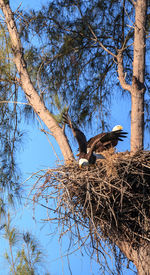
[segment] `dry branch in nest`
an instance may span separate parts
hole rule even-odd
[[[131,156],[129,152],[114,154],[105,153],[106,159],[98,161],[96,165],[81,169],[79,169],[78,164],[74,163],[67,166],[63,166],[50,170],[46,173],[44,183],[38,186],[34,199],[36,199],[42,195],[46,197],[48,201],[51,197],[55,198],[57,203],[56,210],[59,214],[59,219],[66,227],[69,223],[69,230],[71,230],[71,226],[69,222],[72,218],[76,225],[80,224],[87,228],[91,237],[95,247],[99,247],[100,242],[100,238],[107,239],[112,243],[116,241],[116,238],[130,242],[135,249],[141,245],[143,241],[150,241],[150,151],[143,151]]]

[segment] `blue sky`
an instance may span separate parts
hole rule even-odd
[[[67,258],[62,256],[66,253],[66,245],[68,240],[65,236],[62,246],[59,241],[59,235],[57,234],[50,236],[50,232],[54,230],[53,226],[49,224],[45,225],[40,221],[41,217],[43,220],[46,216],[46,210],[40,206],[35,207],[35,213],[29,203],[21,207],[15,212],[13,214],[13,220],[20,230],[24,231],[28,230],[39,239],[45,255],[45,262],[46,270],[50,272],[51,275],[60,275],[64,274],[66,275],[70,274]],[[24,184],[24,181],[33,173],[39,170],[51,168],[56,166],[56,158],[50,145],[46,137],[41,131],[37,123],[32,121],[28,124],[24,123],[22,126],[25,130],[25,136],[21,147],[18,153],[18,163],[22,176],[22,182],[23,186],[26,190],[30,190],[35,181],[31,180]],[[123,125],[125,131],[130,131],[130,118],[129,114],[131,109],[130,104],[130,99],[123,98],[119,97],[120,98],[114,98],[114,103],[112,109],[110,110],[111,114],[110,128],[117,124]],[[84,253],[84,256],[80,252],[76,252],[69,257],[71,270],[73,275],[84,274],[88,275],[95,274],[99,274],[99,267],[95,261],[91,262],[89,257]],[[42,3],[43,4],[48,1],[38,0],[24,0],[22,3],[22,8],[40,8]],[[4,248],[7,247],[3,239],[1,245],[2,248],[0,252],[0,270],[4,269],[2,275],[8,274],[7,265],[2,256],[4,252]],[[129,150],[130,146],[130,132],[124,144],[120,143],[117,148],[120,151]],[[10,0],[11,7],[15,10],[21,2],[17,0],[12,1]],[[58,147],[54,140],[53,141],[54,147],[62,160],[62,157]],[[125,274],[132,275],[133,272],[126,270]],[[74,150],[77,144],[73,141],[72,145]],[[93,130],[93,135],[97,134],[96,127]]]

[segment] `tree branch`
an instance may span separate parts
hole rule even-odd
[[[95,41],[98,42],[98,43],[100,46],[101,47],[108,53],[114,57],[115,59],[116,57],[117,56],[113,53],[102,44],[98,39],[95,33],[89,24],[88,26],[93,36]]]
[[[122,50],[118,50],[118,54],[116,55],[106,48],[98,39],[96,35],[90,25],[89,24],[89,28],[94,37],[94,40],[98,42],[99,44],[104,50],[115,58],[117,59],[118,67],[118,74],[120,83],[123,89],[127,90],[131,92],[131,87],[130,85],[126,83],[125,78],[124,72],[123,69],[123,54],[122,56],[123,48]]]
[[[121,85],[124,90],[127,90],[131,92],[131,85],[127,84],[125,80],[125,77],[123,65],[123,50],[118,50],[117,58],[118,68],[118,74],[119,80]]]
[[[40,96],[39,96],[37,91],[34,87],[32,83],[29,75],[27,70],[26,63],[24,59],[23,50],[20,39],[17,29],[12,10],[10,8],[8,1],[0,0],[0,8],[2,9],[10,36],[12,49],[14,56],[14,61],[16,65],[18,72],[20,76],[21,85],[24,91],[28,101],[31,106],[52,133],[58,144],[64,157],[65,161],[72,159],[73,159],[73,155],[67,139],[58,123],[57,122],[41,100]]]
[[[131,1],[134,6],[136,5],[136,1],[132,0]]]

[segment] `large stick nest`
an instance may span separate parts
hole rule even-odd
[[[72,217],[74,221],[83,225],[88,228],[90,227],[91,234],[100,233],[104,238],[108,238],[112,242],[118,238],[121,240],[129,241],[135,248],[143,243],[143,241],[150,241],[150,151],[143,151],[131,156],[129,152],[116,154],[108,153],[105,155],[106,159],[100,160],[93,166],[82,169],[79,168],[77,163],[72,163],[68,165],[49,170],[45,176],[44,184],[39,185],[36,195],[36,199],[44,193],[48,200],[52,195],[55,196],[57,203],[56,209],[61,215],[63,212],[63,222],[67,225],[68,217]],[[53,187],[53,193],[49,190]]]

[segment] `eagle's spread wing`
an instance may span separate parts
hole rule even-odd
[[[100,134],[99,134],[89,139],[87,143],[87,147],[90,148],[92,145],[94,141],[95,143],[95,140],[99,139],[99,140],[107,133],[102,133]]]
[[[105,135],[103,135],[100,139],[102,143],[109,141],[117,141],[118,143],[118,140],[123,141],[122,137],[123,138],[126,138],[127,134],[127,132],[123,132],[122,130],[116,130],[118,131],[113,131],[105,133]]]
[[[92,145],[95,141],[95,140],[99,139],[99,143],[98,141],[95,146],[95,151],[97,152],[101,152],[117,145],[118,141],[123,141],[123,138],[126,138],[127,132],[123,132],[122,130],[116,130],[118,131],[113,131],[105,133],[102,133],[95,136],[90,139],[87,143],[87,147],[90,148],[92,147]]]
[[[76,138],[79,145],[79,152],[82,153],[87,153],[87,143],[86,138],[83,132],[77,127],[73,124],[71,120],[67,114],[63,114],[63,119],[64,123],[66,123],[72,130],[74,137]]]

